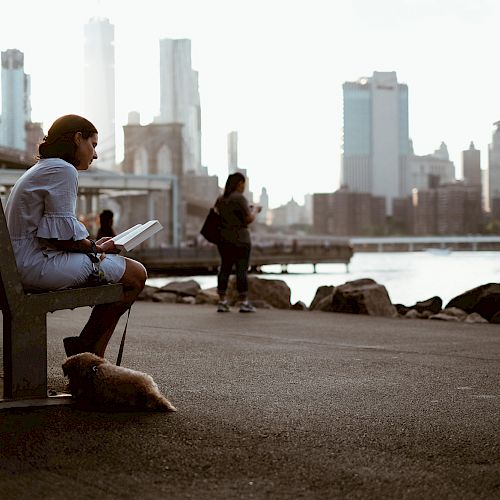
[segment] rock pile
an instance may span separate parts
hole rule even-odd
[[[392,304],[385,286],[367,278],[350,281],[338,286],[320,286],[308,308],[302,301],[291,305],[291,290],[283,280],[259,278],[254,276],[249,276],[249,297],[256,308],[270,308],[348,313],[377,316],[442,320],[470,323],[500,323],[500,284],[493,283],[485,284],[465,292],[452,299],[443,309],[442,299],[436,296],[417,302],[413,305]],[[202,290],[199,284],[193,280],[174,281],[160,288],[146,286],[138,299],[167,303],[204,304],[217,304],[218,300],[217,290],[214,288]],[[230,305],[234,305],[239,301],[234,275],[229,282],[227,295]]]

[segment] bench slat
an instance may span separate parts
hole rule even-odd
[[[25,295],[28,306],[37,311],[51,312],[64,309],[74,309],[74,308],[114,302],[120,300],[123,293],[123,286],[120,284],[99,285],[99,286],[38,293],[30,293]]]

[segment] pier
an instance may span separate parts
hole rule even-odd
[[[282,265],[282,272],[287,272],[288,264],[312,264],[314,271],[317,264],[326,263],[341,263],[348,266],[353,254],[353,248],[348,240],[338,240],[323,242],[302,241],[295,239],[288,242],[283,241],[270,244],[253,243],[250,261],[250,268],[255,272],[260,272],[262,266],[269,265]],[[213,245],[194,247],[173,247],[135,250],[129,253],[130,257],[134,258],[142,262],[151,274],[182,275],[193,275],[216,274],[220,262],[220,258],[217,248]]]
[[[432,249],[437,249],[457,251],[500,251],[500,236],[496,235],[469,235],[447,236],[398,236],[376,237],[352,237],[350,240],[353,246],[355,252],[363,252],[420,251]]]

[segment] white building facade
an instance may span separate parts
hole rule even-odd
[[[116,162],[115,117],[115,65],[114,42],[114,27],[107,18],[93,18],[84,26],[84,106],[85,116],[97,127],[99,134],[99,157],[96,161],[96,167],[112,170],[117,169]]]
[[[344,116],[341,185],[353,192],[365,192],[377,196],[383,196],[386,200],[386,213],[392,215],[392,200],[401,196],[403,192],[407,159],[409,150],[408,99],[408,85],[398,83],[396,72],[374,72],[372,77],[362,78],[356,82],[344,82],[343,87]]]
[[[198,73],[193,70],[191,62],[191,41],[187,39],[161,39],[160,44],[160,115],[157,120],[160,123],[179,123],[183,125],[184,171],[198,174],[202,173],[201,156],[201,112],[198,79]]]
[[[1,73],[2,95],[2,112],[0,124],[0,145],[6,147],[15,149],[25,151],[27,147],[26,127],[31,121],[30,86],[30,77],[24,73],[24,54],[20,51],[16,49],[10,49],[1,53]]]
[[[446,145],[443,141],[439,148],[431,154],[421,156],[410,154],[407,159],[406,175],[404,177],[403,195],[407,196],[412,194],[412,190],[416,189],[420,191],[431,189],[443,184],[450,184],[456,182],[455,167],[454,163],[449,158],[448,150]]]

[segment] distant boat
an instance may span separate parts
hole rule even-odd
[[[435,255],[442,255],[442,256],[451,254],[452,253],[452,249],[450,248],[444,247],[446,248],[427,248],[426,247],[425,252]]]

